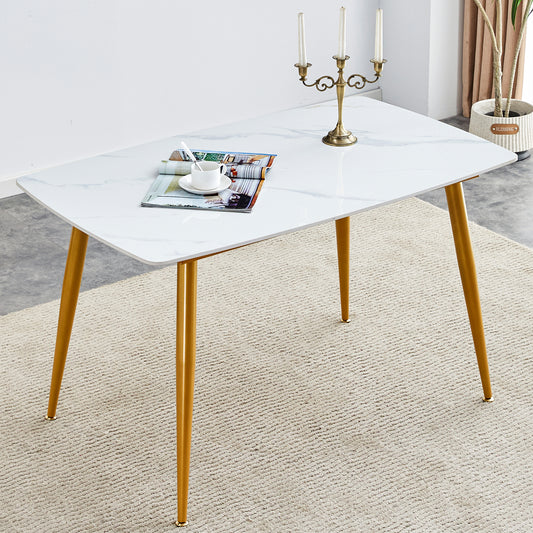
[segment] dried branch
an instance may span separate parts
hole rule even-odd
[[[503,117],[502,106],[502,70],[501,66],[502,50],[502,7],[501,0],[496,0],[496,14],[495,23],[496,31],[487,13],[480,0],[473,0],[480,12],[489,31],[492,42],[493,56],[493,79],[495,102],[495,107],[494,116]]]
[[[502,57],[503,51],[502,36],[503,32],[502,21],[503,17],[502,10],[502,0],[496,0],[496,17],[495,21],[496,29],[496,39],[499,47],[493,53],[493,78],[494,88],[495,104],[494,117],[503,117],[502,105],[503,107],[502,90]]]
[[[521,25],[518,39],[513,59],[510,82],[510,86],[506,104],[505,113],[505,117],[509,117],[511,102],[512,94],[514,87],[515,78],[518,61],[519,56],[527,24],[527,19],[533,7],[533,0],[529,0],[526,7],[521,20]]]
[[[499,50],[498,45],[497,39],[491,22],[483,6],[479,0],[473,0],[480,12],[489,30],[493,45],[493,50]]]

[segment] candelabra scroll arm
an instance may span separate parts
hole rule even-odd
[[[367,79],[365,76],[358,74],[353,74],[349,76],[346,82],[348,86],[353,88],[360,89],[364,88],[366,84],[372,84],[377,82],[381,76],[384,63],[386,63],[385,59],[379,60],[373,59],[369,61],[374,64],[375,78],[372,80]],[[356,78],[360,78],[360,80],[356,82]]]
[[[336,82],[333,77],[326,75],[322,76],[312,83],[306,83],[308,69],[311,65],[310,63],[304,64],[306,65],[295,64],[295,67],[297,67],[299,72],[300,80],[306,87],[315,87],[322,92],[335,86]]]
[[[360,89],[364,88],[366,84],[371,84],[377,82],[380,76],[376,75],[375,79],[369,80],[365,77],[359,74],[352,74],[347,78],[346,83],[349,87]],[[361,78],[358,82],[356,78]]]
[[[333,77],[327,75],[319,78],[313,83],[306,83],[305,78],[301,80],[303,84],[307,87],[311,87],[316,86],[317,90],[322,92],[335,86],[336,82]]]

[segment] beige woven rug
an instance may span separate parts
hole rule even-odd
[[[352,223],[352,323],[340,323],[333,223],[200,261],[198,347],[188,532],[533,532],[532,298],[533,294],[533,252],[482,228],[472,226],[495,398],[494,404],[484,404],[446,213],[415,199],[356,216]],[[0,317],[0,532],[174,532],[175,511],[174,332],[175,301],[175,268],[168,268],[81,294],[56,423],[44,422],[58,306],[57,301]]]

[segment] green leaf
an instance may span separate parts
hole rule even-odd
[[[522,0],[513,0],[512,9],[512,21],[513,27],[515,26],[516,18],[517,11],[520,4],[521,4]]]

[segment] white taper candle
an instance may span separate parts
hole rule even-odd
[[[305,33],[304,16],[304,12],[299,12],[298,15],[298,29],[299,51],[299,65],[303,66],[307,66],[307,61],[305,41]]]
[[[345,6],[340,8],[339,31],[339,47],[337,57],[341,59],[344,59],[346,55],[346,10]]]
[[[376,14],[376,22],[375,45],[375,60],[379,62],[383,61],[383,9],[377,9]]]

